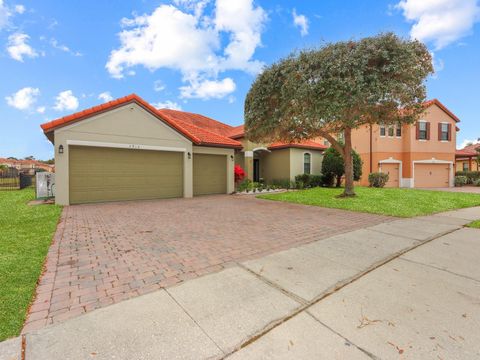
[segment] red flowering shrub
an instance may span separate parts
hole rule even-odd
[[[237,182],[242,181],[245,177],[245,173],[241,166],[237,165],[236,164],[234,168],[234,172],[235,182]]]

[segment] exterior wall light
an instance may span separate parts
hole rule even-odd
[[[191,153],[189,152],[187,153],[188,159],[191,159]]]
[[[63,145],[60,145],[58,149],[59,154],[63,154],[64,153],[64,149]]]
[[[232,154],[230,157],[232,161],[234,160],[234,156]]]

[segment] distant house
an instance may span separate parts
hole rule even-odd
[[[456,171],[480,171],[480,166],[478,160],[479,152],[476,150],[480,150],[480,143],[476,143],[465,147],[463,149],[457,150],[455,155],[456,161]]]
[[[360,155],[363,161],[363,174],[360,185],[368,185],[368,174],[372,172],[384,172],[389,174],[388,187],[424,188],[437,187],[452,187],[455,168],[455,156],[457,123],[461,121],[438,100],[434,99],[424,103],[424,112],[415,125],[382,125],[364,126],[352,132],[352,140],[354,148]]]
[[[21,160],[4,158],[0,158],[0,165],[5,165],[10,168],[13,168],[17,170],[22,173],[28,173],[33,174],[36,170],[41,169],[48,172],[54,172],[54,165],[46,164],[42,162],[35,160]]]

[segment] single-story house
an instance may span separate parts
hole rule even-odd
[[[475,143],[477,144],[472,144],[465,147],[463,149],[457,150],[455,155],[456,161],[456,171],[480,171],[480,165],[478,159],[480,152],[480,143]]]
[[[256,180],[262,178],[272,180],[292,179],[298,174],[306,172],[320,174],[321,154],[326,146],[310,142],[299,144],[277,144],[263,145],[253,144],[244,139],[242,130],[198,114],[167,109],[157,109],[136,95],[134,94],[40,125],[49,140],[54,144],[56,169],[55,194],[56,203],[64,205],[95,202],[184,197],[211,194],[225,194],[234,192],[234,163],[244,166],[249,179]]]

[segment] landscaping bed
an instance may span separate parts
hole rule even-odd
[[[356,187],[357,196],[353,198],[337,198],[343,192],[343,188],[324,188],[318,187],[310,189],[292,192],[286,192],[278,194],[271,194],[259,195],[258,198],[331,208],[335,208],[360,212],[401,217],[411,217],[432,214],[467,207],[480,206],[480,194],[458,193],[411,189],[391,188],[378,188]]]
[[[23,325],[28,307],[33,297],[37,281],[42,271],[42,266],[58,221],[62,207],[54,205],[40,205],[32,206],[27,203],[34,199],[34,189],[25,189],[14,191],[0,191],[0,324],[0,341],[10,337],[18,335]]]

